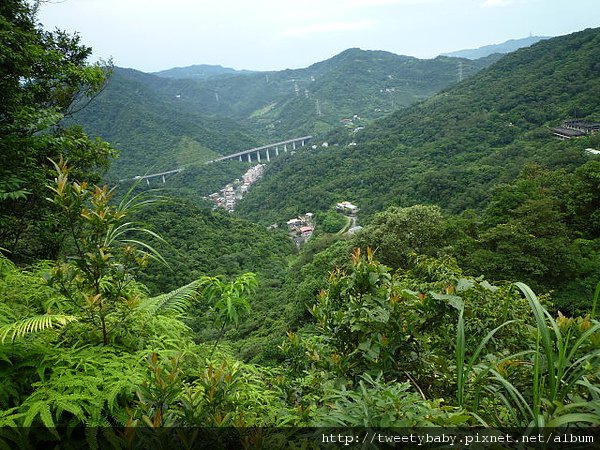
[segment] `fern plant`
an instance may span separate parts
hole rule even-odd
[[[39,380],[32,385],[33,391],[12,414],[5,418],[21,426],[28,427],[36,425],[42,425],[52,429],[58,426],[74,426],[80,424],[91,426],[109,426],[113,423],[124,425],[128,417],[125,409],[132,399],[134,391],[143,379],[143,366],[138,354],[124,354],[109,347],[89,347],[70,349],[58,348],[50,352],[38,366]]]
[[[149,298],[143,298],[140,302],[139,306],[137,307],[139,311],[150,314],[169,315],[180,315],[186,312],[193,302],[198,299],[200,289],[206,286],[206,279],[199,279],[168,293]]]
[[[44,330],[61,327],[71,322],[79,320],[75,316],[62,314],[45,314],[31,317],[7,324],[0,328],[0,343],[4,343],[7,338],[13,341],[28,334]]]

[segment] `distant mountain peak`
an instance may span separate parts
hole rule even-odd
[[[524,47],[528,47],[542,40],[548,39],[551,37],[543,36],[529,36],[529,37],[518,39],[511,39],[499,44],[493,44],[473,49],[465,49],[447,53],[443,53],[439,56],[460,57],[470,59],[477,59],[488,56],[495,53],[510,53]]]
[[[183,67],[177,67],[161,71],[155,72],[152,74],[165,78],[188,79],[207,79],[215,76],[249,74],[255,72],[246,70],[237,70],[232,68],[224,67],[220,65],[199,64]]]

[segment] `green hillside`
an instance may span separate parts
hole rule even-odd
[[[343,199],[357,202],[366,215],[393,205],[409,205],[417,203],[435,203],[450,211],[459,212],[469,208],[482,209],[490,198],[491,188],[498,183],[513,180],[526,162],[535,162],[551,168],[574,168],[591,157],[582,151],[593,145],[588,138],[560,141],[553,137],[548,127],[561,125],[562,120],[577,117],[599,118],[600,110],[597,100],[600,94],[600,31],[593,29],[560,38],[550,39],[508,55],[495,64],[461,83],[413,107],[399,111],[353,135],[340,131],[327,137],[330,146],[276,161],[271,165],[264,181],[255,187],[240,205],[239,210],[252,219],[267,223],[284,219],[297,211],[323,209]],[[347,146],[354,139],[358,145]]]
[[[303,211],[317,212],[331,209],[337,202],[348,200],[360,207],[359,221],[367,226],[355,244],[377,248],[382,261],[394,267],[407,265],[406,246],[399,243],[408,223],[416,227],[412,233],[419,242],[425,235],[421,228],[438,229],[431,245],[436,251],[456,258],[462,267],[493,280],[521,279],[541,292],[556,292],[553,297],[562,310],[579,310],[590,301],[580,292],[592,293],[600,275],[598,260],[600,241],[597,212],[600,208],[600,163],[597,156],[587,152],[588,148],[600,149],[600,138],[597,134],[563,141],[553,136],[550,129],[573,117],[600,121],[600,65],[600,30],[592,29],[539,43],[511,54],[468,80],[404,111],[400,111],[353,135],[341,131],[326,137],[330,145],[276,160],[269,168],[264,177],[236,207],[239,214],[265,224],[283,222]],[[446,219],[414,216],[401,208],[419,204],[440,205]],[[391,256],[398,252],[404,255],[403,259]]]
[[[204,275],[215,275],[235,276],[248,271],[259,272],[263,277],[270,278],[284,270],[287,265],[286,258],[292,253],[293,243],[283,234],[268,232],[266,228],[235,217],[223,211],[212,212],[209,207],[195,205],[188,201],[173,198],[167,203],[145,210],[135,217],[160,234],[169,244],[163,251],[170,266],[168,270],[159,266],[151,267],[141,279],[155,293],[169,291],[188,283]]]
[[[174,169],[189,164],[200,164],[223,154],[233,153],[257,145],[258,140],[232,120],[212,117],[197,111],[190,110],[181,105],[176,96],[167,97],[156,92],[165,79],[129,69],[115,68],[106,88],[88,105],[70,119],[82,125],[89,135],[101,137],[120,151],[120,156],[111,166],[110,175],[115,178],[123,178]]]
[[[338,127],[342,119],[358,116],[363,120],[355,122],[357,126],[428,97],[458,80],[458,63],[462,65],[463,76],[467,77],[490,64],[497,56],[477,61],[463,60],[441,57],[431,60],[423,60],[382,51],[364,51],[353,47],[327,60],[314,64],[307,68],[210,79],[203,82],[165,85],[162,90],[172,96],[180,91],[182,101],[190,107],[239,120],[257,132],[276,139],[288,138],[293,135],[320,133]]]

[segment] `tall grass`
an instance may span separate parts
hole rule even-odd
[[[474,411],[473,415],[484,425],[489,425],[479,414],[479,395],[483,389],[500,400],[506,407],[509,418],[497,419],[499,425],[519,426],[531,428],[556,427],[579,423],[600,425],[600,416],[596,413],[600,408],[600,387],[589,380],[588,375],[598,371],[600,360],[600,349],[585,349],[592,336],[600,330],[600,323],[591,320],[589,328],[576,337],[572,335],[572,327],[566,327],[566,331],[562,331],[558,323],[544,307],[531,289],[523,283],[515,283],[528,301],[534,316],[536,329],[536,341],[533,348],[509,355],[491,364],[476,364],[486,345],[500,329],[516,321],[507,321],[487,334],[470,357],[466,359],[464,309],[460,308],[457,326],[455,351],[458,406]],[[522,379],[512,382],[497,368],[507,362],[533,368],[530,384]],[[593,319],[600,292],[600,282],[594,295],[591,315]],[[467,384],[469,380],[473,388],[473,397],[467,402]]]
[[[469,359],[465,362],[466,354],[465,335],[464,312],[464,307],[459,310],[459,317],[457,325],[457,334],[455,355],[457,376],[457,396],[458,406],[464,406],[465,400],[466,381],[473,370],[478,359],[481,353],[487,344],[498,331],[502,328],[516,322],[516,320],[511,320],[504,323],[487,333]],[[481,377],[477,377],[478,381]]]
[[[600,424],[600,417],[592,411],[600,406],[597,394],[598,388],[590,383],[587,376],[597,368],[600,360],[600,350],[588,350],[584,349],[592,335],[600,330],[600,323],[594,323],[576,339],[568,326],[564,334],[557,322],[541,304],[534,292],[524,283],[515,283],[530,304],[535,320],[537,334],[536,343],[533,353],[533,374],[530,396],[522,392],[503,375],[493,368],[490,371],[492,381],[498,384],[509,395],[496,391],[507,407],[519,412],[515,425],[538,428],[547,427],[557,427],[577,423]],[[519,355],[510,355],[516,359]]]

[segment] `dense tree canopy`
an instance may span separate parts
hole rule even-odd
[[[71,107],[77,99],[93,96],[104,85],[107,70],[99,65],[89,66],[86,62],[92,50],[81,44],[78,35],[69,35],[61,31],[49,32],[42,30],[36,21],[36,7],[27,2],[10,0],[0,5],[0,127],[0,210],[0,246],[11,252],[15,258],[47,257],[56,256],[60,243],[55,229],[60,222],[47,201],[45,183],[51,175],[52,166],[49,159],[58,160],[61,155],[73,166],[76,176],[84,177],[91,182],[98,181],[97,171],[108,168],[108,159],[113,153],[107,143],[89,140],[79,127],[64,128],[59,124],[63,118],[72,112]]]

